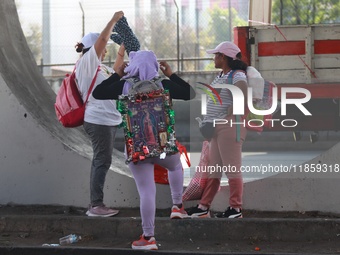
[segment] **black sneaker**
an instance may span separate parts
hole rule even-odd
[[[192,218],[210,218],[210,214],[209,209],[205,210],[203,210],[199,208],[198,209],[198,204],[196,207],[192,207],[188,209],[186,209],[188,215]]]
[[[214,215],[218,218],[240,218],[244,217],[242,215],[242,211],[240,208],[238,212],[236,209],[235,209],[231,207],[228,207],[226,211],[222,213],[217,213]]]

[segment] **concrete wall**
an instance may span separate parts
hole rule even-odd
[[[338,143],[332,148],[313,159],[290,171],[290,173],[282,173],[275,176],[248,183],[244,187],[244,207],[262,211],[297,211],[301,212],[312,211],[328,212],[340,214],[340,212],[338,192],[339,194],[340,166],[339,156],[340,144]],[[223,187],[217,195],[212,206],[219,210],[224,210],[225,206],[228,202],[229,191],[229,187]],[[322,172],[318,173],[318,171],[313,172],[312,167],[318,168],[322,165]]]

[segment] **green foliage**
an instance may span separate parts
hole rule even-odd
[[[140,41],[141,49],[146,50],[153,50],[158,58],[175,58],[177,55],[176,47],[177,48],[176,34],[177,24],[175,19],[168,19],[164,16],[158,15],[161,10],[156,11],[157,9],[153,10],[156,14],[152,13],[149,17],[144,18],[142,24],[138,24],[139,26],[134,30],[137,37]],[[170,30],[172,33],[168,34]]]
[[[216,69],[213,61],[213,59],[210,63],[205,66],[205,71],[216,71]]]
[[[233,41],[233,28],[237,26],[247,26],[247,21],[240,18],[237,11],[233,8],[231,8],[231,12],[229,12],[229,9],[223,9],[216,5],[208,11],[208,16],[210,17],[209,24],[207,30],[201,32],[200,38],[206,38],[202,42],[203,47],[204,45],[204,50],[214,48],[223,41]],[[214,64],[212,61],[206,65],[205,70],[215,70]],[[231,19],[229,19],[229,13],[231,13]],[[233,24],[229,24],[229,20],[231,20]]]
[[[280,25],[309,25],[313,24],[334,23],[340,23],[340,0],[273,0],[272,13],[272,23]]]
[[[20,22],[23,28],[23,32],[25,36],[28,46],[30,49],[32,53],[37,64],[40,63],[42,56],[42,27],[39,25],[35,23],[25,24],[25,20],[20,20]],[[18,11],[19,14],[20,12],[21,5],[20,1],[15,1],[16,6]]]
[[[208,36],[214,38],[214,44],[216,45],[223,41],[227,40],[232,41],[232,32],[233,34],[232,28],[236,26],[245,26],[247,25],[247,21],[241,19],[238,15],[237,11],[233,8],[231,8],[231,10],[230,14],[229,13],[229,9],[222,9],[215,5],[213,9],[209,10],[210,18],[208,32]],[[228,24],[230,19],[232,24]],[[228,17],[231,14],[231,18]]]

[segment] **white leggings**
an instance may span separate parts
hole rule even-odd
[[[164,167],[168,169],[168,174],[170,187],[171,191],[172,201],[173,204],[182,204],[183,182],[183,172],[182,165],[180,159],[180,153],[172,155],[168,155],[165,159],[154,158],[150,158],[135,164],[131,162],[129,165],[129,167],[134,177],[137,188],[139,193],[140,199],[140,211],[142,220],[142,224],[143,232],[144,236],[154,236],[156,203],[156,187],[154,179],[154,163]]]

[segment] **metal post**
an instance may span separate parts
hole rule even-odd
[[[80,7],[82,12],[82,37],[86,36],[85,35],[85,13],[81,2],[79,2]]]
[[[40,62],[41,74],[43,74],[44,68],[43,63],[44,65],[43,58],[41,58]]]
[[[283,25],[283,0],[280,0],[280,25]]]
[[[51,63],[51,50],[50,25],[50,0],[43,0],[43,25],[42,32],[43,30],[42,41],[42,57],[47,65]],[[43,75],[47,76],[51,75],[51,67],[47,67],[43,69]]]
[[[195,57],[198,58],[200,57],[200,49],[199,51],[200,46],[199,29],[199,12],[197,0],[195,2],[195,6],[196,26],[196,38]],[[199,70],[199,61],[195,61],[195,71]]]
[[[179,10],[176,0],[174,0],[175,6],[176,4],[177,12],[177,66],[179,73],[180,71],[180,52],[179,37]]]
[[[228,4],[229,12],[229,41],[232,41],[232,15],[231,4],[231,0],[229,0]]]

